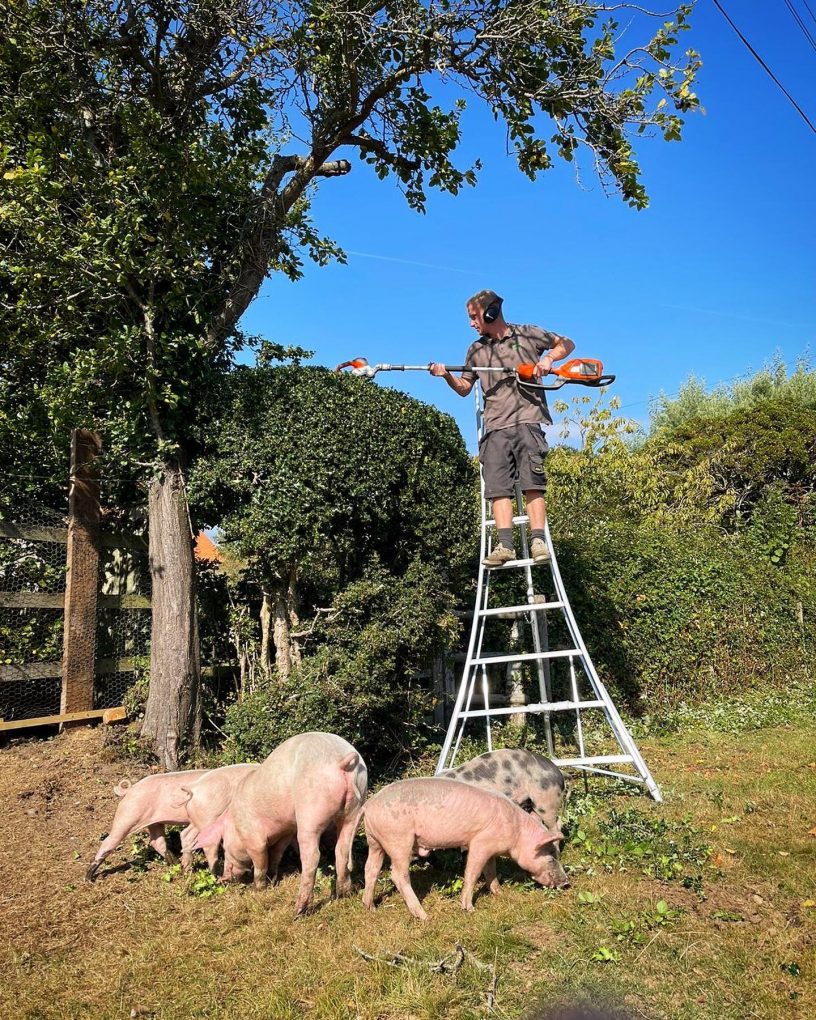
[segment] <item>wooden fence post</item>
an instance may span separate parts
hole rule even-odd
[[[102,444],[99,434],[83,429],[72,430],[71,447],[68,530],[64,611],[64,638],[62,671],[61,714],[93,710],[93,697],[99,575],[100,523],[100,492],[98,472],[94,462],[101,452]]]

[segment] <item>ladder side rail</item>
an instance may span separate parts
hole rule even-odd
[[[586,753],[583,732],[583,727],[580,708],[576,708],[575,710],[578,739],[579,755],[582,759],[586,758]],[[574,657],[570,656],[569,662],[571,686],[573,700],[577,703],[579,702],[576,673],[575,672]]]
[[[466,720],[459,717],[466,698],[469,709],[476,667],[473,663],[477,641],[480,649],[484,633],[484,619],[480,617],[478,609],[486,607],[489,591],[489,576],[486,584],[486,574],[482,562],[487,554],[488,533],[483,471],[480,465],[480,495],[481,517],[479,567],[475,605],[477,610],[474,614],[471,629],[465,663],[459,688],[435,771],[436,775],[447,767],[447,762],[458,726],[458,737],[451,759],[451,766],[459,749]],[[483,430],[483,409],[479,394],[480,387],[476,386],[476,400],[477,434],[481,438]]]
[[[486,604],[487,594],[485,590],[485,572],[481,562],[486,554],[486,536],[485,517],[483,508],[480,544],[480,564],[477,581],[476,604],[477,610],[473,618],[464,668],[450,720],[434,774],[439,774],[446,766],[447,759],[453,742],[460,714],[468,689],[471,671],[475,671],[474,661],[477,641],[480,647],[484,631],[484,619],[479,617],[478,608]],[[484,482],[481,478],[482,505],[484,509]],[[454,753],[454,758],[461,739],[461,732]]]
[[[542,648],[541,633],[536,614],[532,612],[528,615],[534,651],[537,656],[535,663],[539,689],[539,696],[542,702],[549,702],[551,698],[550,669],[549,661],[541,657],[542,650],[550,650],[546,646]],[[530,561],[530,554],[528,531],[529,517],[525,517],[519,526],[523,560]],[[523,568],[526,582],[526,596],[528,605],[534,605],[536,596],[531,566],[528,562]],[[550,716],[546,715],[544,719],[545,737],[550,754],[554,754],[554,741]],[[520,485],[515,486],[515,497],[520,516],[524,513],[523,498]]]
[[[481,668],[482,680],[482,692],[485,711],[486,735],[488,752],[493,750],[492,739],[491,716],[491,711],[489,701],[489,687],[487,669],[483,664]]]
[[[463,707],[460,711],[457,719],[452,719],[452,726],[455,726],[455,740],[447,762],[447,766],[442,766],[450,768],[454,766],[460,747],[466,725],[472,714],[471,705],[478,673],[478,668],[474,666],[468,677],[467,690],[467,696]]]
[[[620,746],[629,753],[655,801],[662,802],[662,795],[648,768],[598,674],[587,650],[573,613],[565,590],[556,558],[552,555],[551,568],[558,598],[564,602],[564,614],[575,646],[580,652],[582,663],[596,695],[605,702],[605,712]],[[552,553],[552,545],[548,521],[545,525],[547,532],[547,543]]]

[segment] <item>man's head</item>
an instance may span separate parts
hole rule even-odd
[[[502,309],[503,299],[491,290],[481,290],[469,299],[466,305],[471,326],[481,335],[486,336],[498,337],[503,336],[506,330],[506,323],[503,316]]]

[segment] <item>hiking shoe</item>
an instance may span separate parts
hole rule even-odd
[[[482,561],[482,565],[488,568],[495,568],[503,565],[508,562],[516,559],[516,554],[514,550],[498,543],[487,556]]]
[[[551,557],[545,541],[537,537],[532,540],[530,547],[530,555],[534,563],[545,563],[549,561]]]

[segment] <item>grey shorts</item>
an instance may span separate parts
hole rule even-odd
[[[491,499],[514,496],[516,483],[524,491],[545,489],[544,460],[549,449],[545,435],[538,424],[521,424],[492,431],[482,438],[479,445],[479,458],[484,474],[486,497]]]

